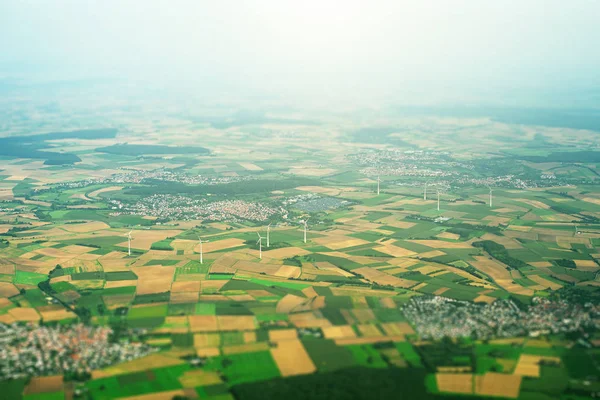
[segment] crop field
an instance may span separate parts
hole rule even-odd
[[[397,123],[408,124],[420,134],[397,146],[387,136],[367,143],[356,125],[341,121],[325,125],[333,132],[323,145],[324,135],[311,124],[255,123],[227,126],[227,138],[211,125],[174,120],[168,136],[154,134],[166,128],[151,120],[125,121],[117,139],[70,138],[56,147],[83,160],[65,168],[20,158],[2,161],[0,188],[0,323],[68,327],[77,322],[113,329],[116,343],[137,342],[153,349],[149,354],[91,369],[89,377],[40,376],[25,380],[0,380],[0,390],[19,392],[15,398],[71,398],[75,388],[95,399],[128,398],[143,399],[172,398],[229,399],[253,385],[270,385],[264,392],[297,386],[306,394],[313,382],[332,377],[343,383],[359,372],[365,382],[404,382],[417,398],[585,398],[597,388],[600,337],[596,331],[532,329],[508,338],[512,326],[502,326],[502,338],[489,338],[474,329],[451,337],[426,337],[421,325],[406,310],[419,299],[444,299],[418,314],[424,321],[447,304],[489,307],[509,301],[511,310],[525,310],[544,301],[597,305],[600,282],[600,220],[597,167],[594,163],[535,162],[522,157],[546,157],[553,153],[534,154],[521,142],[488,137],[470,145],[471,123],[519,137],[516,126],[486,120],[464,121],[433,116],[426,124],[400,118]],[[540,128],[557,146],[572,145],[571,135]],[[478,321],[476,314],[468,314],[450,334]],[[264,145],[280,130],[288,135],[265,152]],[[194,135],[203,135],[203,148],[188,147]],[[435,141],[428,132],[434,129],[442,132]],[[575,320],[572,314],[564,314],[555,320]],[[554,175],[551,185],[539,175]],[[457,322],[445,314],[443,324]],[[305,132],[302,140],[289,132]],[[493,187],[493,207],[487,186]],[[499,325],[494,318],[485,327]]]

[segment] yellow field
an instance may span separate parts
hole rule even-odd
[[[325,338],[330,339],[348,338],[352,338],[356,337],[356,334],[350,325],[342,325],[340,326],[334,326],[323,328],[323,331]]]
[[[475,394],[487,396],[495,396],[511,398],[518,398],[521,381],[521,376],[488,372],[486,374],[479,376],[475,376]]]
[[[279,329],[277,330],[270,330],[269,333],[269,340],[272,342],[278,342],[284,340],[294,340],[298,339],[298,335],[296,329]]]
[[[505,266],[494,260],[490,260],[488,257],[482,256],[476,256],[474,261],[470,262],[473,266],[482,272],[488,275],[500,286],[510,292],[529,296],[533,295],[534,291],[514,283],[512,278]]]
[[[314,364],[303,346],[301,341],[296,339],[297,340],[286,340],[277,342],[277,347],[271,349],[271,354],[277,365],[283,377],[304,374],[309,374],[315,372],[316,368]]]
[[[438,389],[442,392],[454,393],[471,394],[473,393],[473,374],[446,373],[436,373],[436,380]]]
[[[560,363],[560,357],[553,357],[530,355],[522,354],[519,359],[513,374],[516,375],[534,377],[540,377],[540,361],[549,361],[555,363]]]
[[[546,288],[550,287],[553,290],[557,290],[559,289],[563,286],[552,281],[550,281],[538,275],[528,275],[528,278],[535,282],[539,284],[543,287]]]
[[[143,294],[162,293],[170,290],[175,270],[175,266],[146,266],[144,267],[134,267],[130,269],[138,276],[137,293],[138,295]]]

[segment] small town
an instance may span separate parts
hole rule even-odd
[[[557,302],[537,297],[533,299],[533,304],[525,311],[521,310],[512,300],[498,300],[490,304],[480,304],[441,297],[431,297],[422,296],[413,298],[402,308],[407,319],[413,323],[416,331],[422,338],[431,339],[470,337],[485,339],[504,338],[573,332],[581,329],[592,328],[598,329],[600,325],[600,306],[589,303],[584,306],[573,305],[565,301]]]
[[[111,216],[117,216],[125,214],[156,217],[162,220],[180,220],[184,221],[202,219],[210,221],[221,221],[236,222],[245,220],[256,221],[265,221],[275,215],[283,215],[287,214],[284,209],[271,207],[255,202],[248,202],[241,200],[226,200],[211,202],[206,199],[195,199],[188,196],[164,194],[157,194],[144,198],[133,204],[126,204],[116,200],[110,200],[112,210]]]
[[[110,337],[113,332],[109,327],[93,327],[80,324],[65,326],[58,325],[52,326],[11,324],[11,325],[0,324],[0,379],[15,379],[27,376],[39,376],[74,373],[82,373],[101,368],[120,362],[130,361],[147,355],[154,351],[152,347],[139,343],[133,343],[128,340],[115,342],[110,342]]]

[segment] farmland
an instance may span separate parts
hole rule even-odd
[[[30,332],[22,347],[7,341],[21,357],[19,363],[2,365],[0,387],[16,398],[72,398],[75,392],[88,398],[164,398],[249,399],[267,397],[309,398],[317,384],[330,388],[327,398],[344,398],[351,383],[355,393],[393,393],[399,384],[413,398],[586,398],[599,391],[600,218],[597,159],[586,154],[581,160],[566,156],[563,151],[584,152],[591,144],[573,129],[526,128],[496,121],[438,117],[425,119],[391,116],[394,126],[406,126],[422,134],[398,138],[395,128],[358,128],[359,122],[326,118],[318,124],[293,125],[301,134],[287,134],[268,148],[263,144],[293,127],[256,122],[227,127],[227,136],[220,129],[183,120],[169,126],[114,117],[116,125],[129,127],[113,132],[80,131],[40,138],[39,151],[30,158],[3,156],[0,177],[0,325],[10,336]],[[53,338],[84,331],[95,348],[108,350],[96,359],[77,346],[81,368],[76,371],[60,362],[46,362],[46,368],[27,369],[27,363],[36,358],[56,357]],[[504,137],[482,136],[468,141],[477,131],[488,129],[502,130]],[[536,153],[528,144],[544,135],[549,147]],[[41,157],[50,139],[59,156]],[[201,135],[202,147],[186,145]],[[63,157],[69,167],[53,165]],[[51,122],[43,131],[58,132]],[[171,129],[177,134],[150,134]],[[320,130],[331,132],[325,141]]]

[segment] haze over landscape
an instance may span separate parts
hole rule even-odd
[[[246,400],[263,399],[466,399],[581,400],[600,396],[600,51],[600,3],[592,0],[420,1],[91,1],[0,1],[0,398],[29,400],[114,399],[141,400],[172,399]]]

